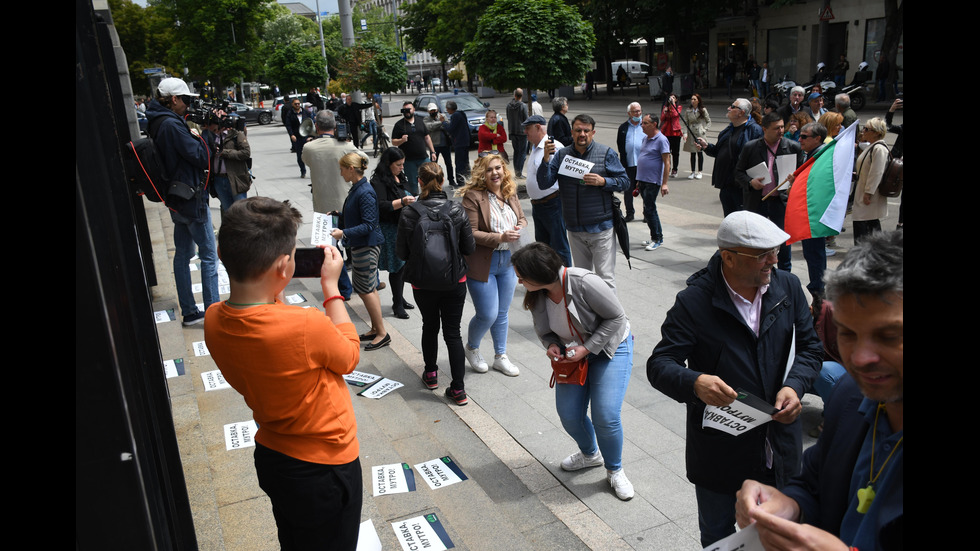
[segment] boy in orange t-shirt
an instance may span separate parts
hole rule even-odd
[[[326,316],[315,309],[284,305],[281,295],[294,274],[296,233],[302,215],[288,203],[264,197],[252,197],[235,203],[223,214],[218,239],[218,255],[228,272],[231,285],[230,298],[209,308],[205,317],[205,341],[224,378],[244,397],[257,423],[255,463],[259,484],[271,500],[282,550],[323,548],[355,550],[362,498],[362,481],[355,419],[350,395],[342,375],[353,371],[359,361],[360,341],[339,293],[338,278],[344,263],[337,248],[327,247],[320,275]]]

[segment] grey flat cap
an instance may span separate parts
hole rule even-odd
[[[724,219],[717,232],[717,242],[720,249],[725,249],[737,247],[744,247],[758,249],[772,249],[786,242],[790,236],[769,220],[762,216],[749,211],[738,211],[730,214]]]

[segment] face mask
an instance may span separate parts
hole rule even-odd
[[[642,117],[636,116],[632,116],[631,119],[632,122],[636,123],[640,123]]]

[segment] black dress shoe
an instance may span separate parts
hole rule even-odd
[[[624,219],[625,222],[632,222],[634,219],[634,215],[632,214],[628,214]]]
[[[370,343],[365,346],[364,351],[370,351],[375,350],[389,345],[391,340],[390,334],[386,334],[384,338],[379,342],[374,344]]]
[[[406,312],[404,308],[398,307],[393,307],[393,314],[395,318],[402,319],[409,319],[410,317],[408,313]]]
[[[365,333],[367,334],[363,334],[359,335],[359,338],[360,342],[371,341],[376,337],[376,333],[369,333],[371,334]]]
[[[412,310],[416,307],[412,304],[406,301],[403,301],[403,305],[404,309],[408,310]]]

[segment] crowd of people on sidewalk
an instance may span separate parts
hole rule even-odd
[[[559,463],[565,472],[603,466],[610,489],[624,502],[636,494],[624,471],[622,408],[633,368],[634,336],[616,287],[617,235],[635,218],[634,194],[643,200],[642,215],[651,235],[644,250],[655,251],[665,242],[656,200],[669,195],[669,179],[678,178],[681,146],[690,156],[690,180],[702,178],[703,154],[716,158],[711,176],[724,210],[714,255],[677,296],[646,365],[650,384],[687,407],[687,477],[695,485],[702,545],[707,546],[734,533],[736,525],[757,524],[762,542],[819,540],[824,548],[885,548],[902,535],[902,233],[880,231],[888,203],[877,188],[892,155],[883,139],[901,102],[895,102],[887,120],[870,119],[860,133],[865,146],[857,157],[853,212],[855,245],[836,272],[827,273],[825,239],[804,240],[813,309],[792,269],[784,224],[787,195],[767,188],[781,179],[775,159],[791,155],[797,168],[851,123],[846,94],[829,113],[794,89],[787,109],[760,108],[756,121],[750,101],[736,98],[726,111],[729,123],[713,145],[705,140],[712,121],[697,93],[686,106],[670,93],[658,111],[643,113],[640,103],[629,104],[614,148],[595,141],[595,119],[584,113],[567,120],[568,99],[555,96],[550,121],[528,109],[518,88],[507,108],[507,128],[492,109],[480,127],[477,158],[471,170],[453,104],[446,119],[432,104],[424,118],[406,101],[373,175],[357,129],[363,109],[380,110],[378,100],[360,105],[349,95],[337,102],[349,139],[338,136],[338,116],[327,104],[309,113],[297,98],[284,118],[302,178],[309,172],[314,212],[337,215],[336,247],[324,246],[320,280],[325,314],[284,304],[283,292],[296,268],[296,234],[302,215],[286,201],[246,196],[248,144],[244,134],[210,127],[203,138],[191,132],[181,118],[191,93],[180,79],[165,79],[147,112],[166,164],[186,182],[201,182],[206,167],[213,172],[223,214],[216,245],[204,186],[191,186],[193,193],[172,215],[175,226],[175,277],[185,326],[204,322],[206,343],[226,380],[244,396],[258,424],[255,464],[261,488],[270,496],[283,548],[306,548],[327,537],[345,550],[356,545],[362,493],[356,422],[343,376],[357,367],[361,354],[390,346],[379,291],[390,287],[393,317],[408,320],[416,306],[422,322],[420,380],[426,389],[439,389],[438,335],[442,331],[452,379],[444,394],[456,406],[467,405],[466,370],[516,377],[539,358],[510,359],[508,352],[509,313],[518,283],[552,373],[558,417],[578,449]],[[800,398],[824,383],[826,423],[818,445],[803,453]],[[836,321],[834,366],[825,365],[826,335],[814,329],[814,317],[827,316],[826,300]],[[194,306],[188,268],[195,246],[201,259],[206,313]],[[345,307],[353,292],[361,297],[370,319],[370,330],[358,336]],[[726,431],[719,419],[743,423],[750,405],[771,422]],[[231,297],[220,302],[215,275],[219,252],[231,283]],[[516,193],[522,179],[531,199],[534,238]],[[468,293],[475,311],[463,336],[462,315]],[[796,137],[787,137],[789,120],[802,111]],[[494,355],[489,363],[480,350],[488,332]]]

